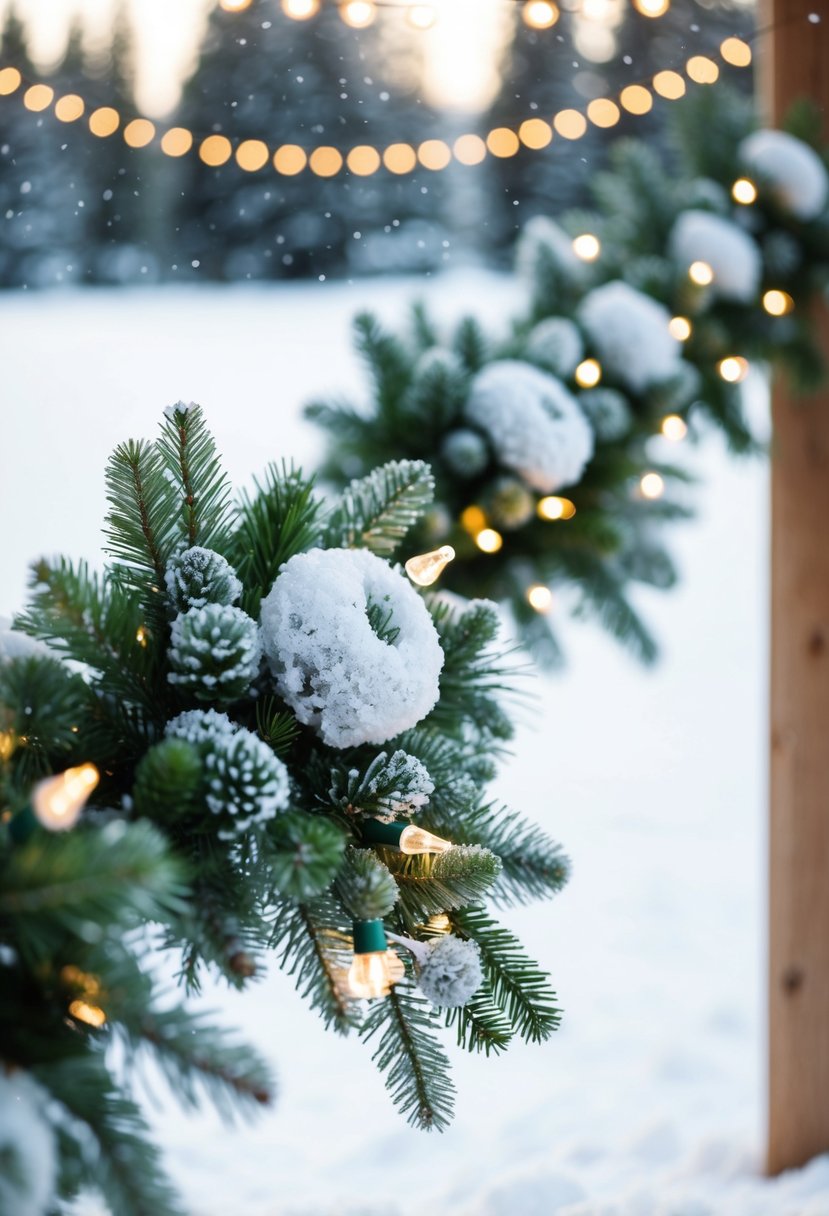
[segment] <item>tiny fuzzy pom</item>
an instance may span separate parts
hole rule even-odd
[[[418,986],[434,1006],[444,1008],[458,1007],[466,1004],[481,985],[483,978],[479,946],[474,942],[448,934],[424,943],[426,950],[418,949],[416,953]]]

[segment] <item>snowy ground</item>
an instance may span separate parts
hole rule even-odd
[[[457,1055],[458,1115],[442,1138],[411,1132],[395,1115],[361,1044],[325,1035],[281,976],[274,974],[243,998],[215,992],[214,1003],[276,1062],[281,1093],[274,1112],[250,1126],[225,1131],[210,1115],[186,1122],[166,1103],[152,1115],[191,1216],[713,1216],[829,1216],[829,1158],[770,1184],[759,1177],[762,1125],[765,728],[766,477],[762,465],[729,463],[713,440],[688,460],[703,476],[699,522],[675,533],[684,579],[677,594],[645,601],[664,641],[664,660],[655,672],[642,672],[593,628],[569,629],[570,670],[538,685],[538,710],[528,716],[499,791],[563,840],[575,862],[572,884],[555,904],[510,915],[509,921],[553,974],[566,1014],[561,1032],[543,1048],[515,1048],[498,1061]],[[150,434],[161,406],[181,396],[205,404],[236,481],[244,481],[270,457],[293,456],[312,467],[318,439],[297,417],[301,402],[319,391],[355,386],[359,375],[348,349],[348,317],[367,303],[393,319],[416,291],[450,315],[467,305],[496,319],[515,286],[470,272],[429,283],[318,284],[275,288],[0,297],[4,432],[0,473],[5,518],[0,613],[20,605],[27,561],[44,547],[94,557],[103,507],[103,459],[114,442],[128,434]]]

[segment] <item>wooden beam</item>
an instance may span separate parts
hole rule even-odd
[[[770,846],[769,1043],[767,1170],[773,1174],[801,1165],[815,1155],[829,1150],[829,389],[809,397],[798,397],[779,376],[772,391],[773,449],[771,468],[772,484]],[[770,31],[760,36],[760,74],[766,119],[778,126],[793,102],[807,96],[824,111],[823,137],[829,137],[829,0],[767,0],[759,25]],[[829,357],[829,313],[820,305],[815,316],[825,354]]]

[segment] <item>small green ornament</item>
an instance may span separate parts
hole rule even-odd
[[[257,623],[238,608],[214,603],[179,614],[172,624],[169,657],[171,669],[168,678],[170,683],[193,695],[197,700],[227,705],[245,696],[258,673],[261,656],[261,645]]]
[[[203,607],[207,604],[231,605],[238,601],[242,592],[242,585],[234,570],[222,555],[212,550],[195,545],[175,555],[168,562],[165,574],[165,582],[171,606],[178,612]]]

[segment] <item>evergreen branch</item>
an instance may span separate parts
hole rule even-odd
[[[358,1010],[348,994],[345,979],[352,957],[350,928],[342,911],[329,895],[303,903],[298,903],[277,897],[274,901],[275,912],[270,941],[286,974],[293,976],[298,990],[320,1014],[327,1028],[332,1026],[338,1032],[344,1034],[359,1022]]]
[[[129,440],[117,446],[109,460],[106,473],[107,499],[110,505],[106,521],[105,534],[109,541],[107,550],[117,561],[119,575],[127,585],[139,591],[145,603],[153,604],[163,588],[166,564],[173,546],[178,510],[176,497],[165,473],[165,465],[156,446],[146,441]]]
[[[346,851],[342,864],[335,880],[336,895],[351,916],[357,920],[383,919],[391,910],[398,899],[398,889],[393,876],[373,850],[350,847]]]
[[[171,484],[176,487],[179,500],[179,524],[184,544],[188,547],[199,545],[222,552],[230,525],[230,484],[217,455],[215,440],[207,427],[200,407],[179,403],[165,412],[161,435],[156,446]]]
[[[496,881],[501,869],[500,859],[486,847],[459,845],[442,854],[405,855],[390,849],[378,849],[380,856],[398,884],[400,905],[404,915],[411,921],[417,922],[433,915],[480,901]]]
[[[469,1001],[464,1005],[443,1010],[446,1027],[456,1027],[456,1037],[458,1045],[468,1051],[484,1052],[487,1056],[501,1053],[507,1048],[513,1037],[513,1031],[509,1021],[493,999],[489,984],[485,981]]]
[[[392,556],[410,528],[415,525],[434,496],[434,481],[429,467],[421,461],[391,461],[361,479],[352,481],[344,491],[338,505],[328,518],[323,539],[325,547],[366,548],[381,556]]]
[[[306,902],[329,888],[341,864],[346,842],[345,834],[339,825],[322,816],[298,811],[280,815],[269,824],[261,842],[264,861],[268,867],[272,884],[281,896]]]
[[[439,1042],[432,1033],[437,1021],[437,1016],[427,1001],[405,983],[392,987],[389,996],[372,1004],[361,1030],[361,1038],[366,1042],[380,1035],[372,1059],[386,1076],[386,1086],[394,1103],[412,1126],[422,1129],[443,1131],[450,1123],[454,1108],[455,1089],[449,1075],[449,1060]]]
[[[559,1025],[560,1013],[555,1004],[555,995],[549,985],[549,976],[526,956],[517,938],[493,920],[483,908],[469,907],[450,913],[453,931],[476,942],[480,948],[482,965],[491,990],[493,1000],[504,1012],[517,1033],[529,1042],[539,1042],[548,1038]]]

